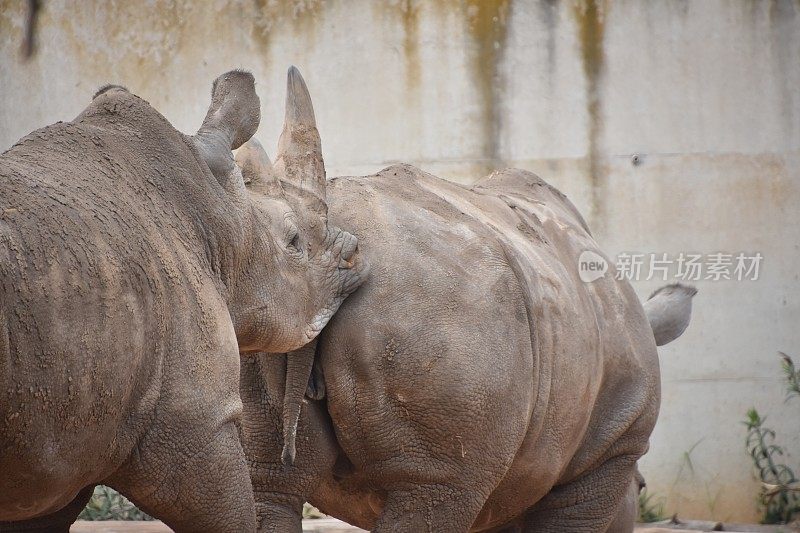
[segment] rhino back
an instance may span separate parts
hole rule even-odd
[[[322,336],[322,361],[329,393],[329,408],[344,450],[368,481],[379,482],[386,464],[423,454],[427,469],[432,455],[449,474],[456,468],[490,473],[508,469],[477,523],[496,524],[533,504],[557,483],[566,482],[598,464],[629,432],[631,453],[643,452],[658,406],[658,371],[652,335],[631,287],[608,276],[589,285],[578,279],[578,257],[583,250],[599,251],[579,213],[563,195],[530,173],[509,171],[480,182],[471,190],[436,178],[409,166],[396,166],[371,177],[335,179],[329,189],[331,216],[338,225],[356,234],[372,267],[371,277],[342,307]]]
[[[5,494],[20,494],[27,484],[42,498],[63,498],[63,494],[49,494],[42,486],[60,487],[64,479],[77,485],[112,471],[127,455],[149,422],[166,375],[189,369],[190,362],[166,359],[169,353],[192,340],[185,337],[204,323],[209,331],[218,327],[209,302],[219,286],[213,274],[216,260],[212,236],[234,231],[207,170],[202,169],[184,137],[145,103],[128,94],[98,98],[74,123],[61,123],[33,132],[0,157],[0,330],[6,333],[0,368],[0,471],[18,473],[3,478]]]

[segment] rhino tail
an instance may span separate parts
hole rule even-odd
[[[322,369],[317,359],[315,358],[312,369],[310,380],[309,380],[305,395],[308,398],[316,401],[320,401],[326,397],[326,386]]]
[[[691,320],[692,298],[698,293],[695,287],[678,283],[673,283],[662,287],[653,292],[643,306],[648,320],[652,329],[657,346],[662,346],[678,338],[687,328]]]
[[[286,377],[283,408],[283,437],[284,441],[281,459],[284,465],[290,466],[294,464],[296,453],[296,439],[301,407],[309,382],[314,362],[317,343],[316,339],[296,351],[287,354]]]

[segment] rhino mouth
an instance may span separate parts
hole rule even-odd
[[[339,268],[339,272],[341,279],[341,284],[337,301],[335,306],[337,309],[343,300],[359,288],[364,282],[368,276],[369,270],[367,263],[359,256],[345,268]]]
[[[329,306],[321,310],[315,315],[307,326],[303,334],[306,343],[315,339],[329,322],[346,298],[347,294],[343,294],[336,297]],[[361,283],[357,283],[355,287],[356,287]]]
[[[305,344],[315,339],[324,328],[332,317],[338,305],[337,304],[335,309],[326,309],[322,310],[315,315],[306,329],[303,334],[305,342]]]
[[[305,329],[304,336],[306,343],[311,341],[316,338],[336,313],[346,298],[362,285],[368,276],[369,272],[368,264],[363,259],[360,254],[353,254],[349,260],[344,260],[347,265],[344,267],[340,266],[338,272],[340,279],[340,287],[336,294],[328,305],[316,313]]]

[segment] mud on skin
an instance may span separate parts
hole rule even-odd
[[[255,513],[250,478],[238,431],[242,407],[238,389],[240,351],[290,352],[312,340],[346,297],[361,283],[366,271],[353,236],[327,223],[324,174],[308,177],[320,157],[306,146],[315,133],[291,94],[275,180],[247,186],[231,152],[251,137],[259,124],[259,101],[251,74],[232,70],[214,81],[211,106],[200,130],[192,137],[179,132],[147,102],[118,86],[105,86],[75,120],[34,131],[0,156],[0,473],[0,530],[67,531],[97,483],[107,483],[177,531],[254,531]],[[289,80],[300,78],[294,69]]]

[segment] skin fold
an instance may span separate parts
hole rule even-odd
[[[632,531],[639,485],[635,463],[646,452],[660,403],[659,366],[653,329],[666,330],[663,340],[676,337],[688,321],[686,301],[672,307],[655,294],[648,315],[629,284],[609,274],[589,284],[579,280],[578,257],[587,249],[602,256],[583,219],[565,196],[530,172],[513,169],[496,172],[469,188],[444,181],[408,165],[396,165],[368,177],[333,178],[328,185],[329,218],[358,237],[371,270],[370,278],[342,307],[318,338],[312,380],[298,420],[296,454],[292,466],[283,465],[284,403],[290,364],[298,355],[259,354],[242,363],[243,440],[250,467],[261,532],[300,531],[301,504],[307,500],[324,512],[374,532],[563,531],[577,532]]]
[[[366,271],[353,236],[327,223],[323,180],[308,178],[315,156],[304,147],[302,116],[290,104],[279,154],[282,164],[274,176],[248,188],[232,152],[257,131],[260,107],[251,74],[232,70],[213,82],[211,106],[200,130],[193,137],[179,133],[150,104],[118,86],[106,86],[75,120],[36,130],[0,156],[0,519],[1,531],[67,531],[98,483],[110,485],[177,531],[254,531],[255,512],[248,468],[240,440],[239,353],[295,351],[315,337],[347,295],[360,284]],[[302,81],[294,68],[288,79]]]

